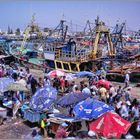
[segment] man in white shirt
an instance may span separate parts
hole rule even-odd
[[[129,112],[126,102],[123,102],[121,107],[120,112],[121,117],[125,118],[126,120],[128,118],[129,114]]]
[[[91,92],[87,85],[88,84],[85,84],[83,89],[82,92],[83,93],[87,94],[91,94]]]
[[[113,99],[117,94],[116,90],[114,89],[116,88],[112,86],[114,85],[110,85],[109,94],[112,94]]]
[[[140,114],[139,110],[138,103],[132,107],[132,111],[134,115],[134,118],[139,118]]]
[[[128,71],[125,76],[125,82],[124,80],[125,85],[124,89],[125,88],[129,87],[130,75],[129,76],[130,72],[131,71]]]

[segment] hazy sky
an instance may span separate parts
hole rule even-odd
[[[118,20],[121,22],[126,21],[128,28],[132,30],[136,30],[140,29],[140,1],[138,0],[0,0],[0,28],[3,30],[7,30],[8,25],[14,29],[18,27],[22,29],[24,29],[29,22],[33,13],[36,13],[36,19],[39,26],[44,27],[46,26],[53,27],[57,26],[64,13],[64,17],[68,22],[72,21],[73,25],[78,24],[76,25],[81,25],[77,28],[84,28],[85,24],[88,19],[93,23],[97,15],[99,15],[101,19],[101,20],[105,21],[107,25],[112,26],[114,26]],[[74,25],[73,28],[75,28]]]

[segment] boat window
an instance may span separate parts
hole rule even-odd
[[[65,70],[69,70],[69,65],[67,63],[63,63],[63,66]]]
[[[71,66],[71,70],[74,71],[78,71],[77,66],[76,64],[72,63],[69,65]]]
[[[48,66],[51,68],[55,68],[55,66],[54,61],[47,61]]]
[[[57,68],[63,69],[62,68],[62,66],[60,62],[56,62]]]
[[[30,57],[28,58],[36,58],[37,56],[37,52],[27,52],[26,55]]]

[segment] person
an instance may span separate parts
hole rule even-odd
[[[72,81],[72,86],[71,84],[72,88],[72,92],[75,93],[76,89],[75,91],[76,87],[78,87],[78,85],[74,82],[76,81]]]
[[[84,89],[83,87],[82,93],[89,94],[91,94],[91,92],[87,85],[88,84],[84,84]]]
[[[37,81],[32,75],[31,75],[30,79],[31,77],[30,83],[31,85],[32,95],[34,95],[36,91],[37,85]]]
[[[109,94],[111,94],[113,99],[114,102],[115,100],[115,96],[116,98],[117,93],[115,89],[116,88],[112,86],[114,85],[110,84]]]
[[[96,85],[93,85],[89,88],[93,91],[91,92],[95,92],[97,94],[98,93],[98,89]]]
[[[27,81],[30,76],[31,75],[30,70],[27,66],[26,68],[25,73],[27,79],[26,79]]]
[[[78,87],[77,85],[75,88],[75,93],[81,93],[81,92]]]
[[[18,109],[19,109],[21,104],[19,100],[15,97],[14,96],[12,100],[13,102],[13,119],[17,118],[16,117],[16,113],[17,115]]]
[[[120,96],[123,92],[122,86],[120,84],[117,90],[117,94],[120,94]]]
[[[65,89],[66,87],[65,92],[69,92],[69,89],[70,85],[68,81],[69,80],[65,80]]]
[[[20,80],[17,82],[23,85],[25,88],[27,85],[27,81],[26,83],[25,77],[26,76],[22,75],[20,76]],[[25,97],[25,95],[24,91],[19,91],[19,97],[20,101],[24,101]]]
[[[64,123],[61,124],[58,128],[56,132],[55,138],[58,139],[66,138],[69,134],[71,132],[67,132],[67,129],[66,129],[68,126],[68,124],[64,122]]]
[[[107,102],[107,98],[109,98],[106,88],[105,89],[103,85],[101,85],[99,89],[99,91],[100,97],[103,102]]]
[[[123,117],[124,119],[128,119],[129,115],[129,112],[128,107],[125,101],[123,101],[121,107],[120,112],[119,112],[122,118]]]
[[[102,66],[101,71],[101,78],[105,79],[106,77],[106,72]]]
[[[122,97],[123,91],[122,87],[121,86],[120,84],[117,90],[117,94],[115,98],[117,100],[118,100]]]
[[[44,79],[44,86],[50,86],[51,85],[51,81],[50,81],[49,77],[45,76]]]
[[[111,92],[109,95],[109,97],[108,101],[109,105],[113,106],[113,101],[114,103],[113,97]]]
[[[138,101],[135,97],[131,103],[131,105],[130,109],[132,109],[132,107],[138,103]]]
[[[127,71],[127,73],[126,73],[124,82],[125,84],[124,89],[128,87],[129,87],[130,75],[129,76],[130,72],[131,71]]]
[[[60,82],[61,92],[64,93],[65,89],[65,76],[63,76],[60,78]]]
[[[92,86],[95,81],[95,76],[91,76],[93,77],[89,77],[89,85]]]
[[[51,122],[47,122],[47,118],[43,118],[41,121],[41,127],[43,130],[43,132],[44,138],[48,138],[48,130],[50,123]]]
[[[42,88],[44,84],[43,81],[44,80],[40,77],[39,76],[38,83],[38,88]]]
[[[43,132],[44,138],[48,138],[48,136],[49,132],[48,134],[49,130],[50,122],[48,121],[49,117],[48,113],[49,114],[47,111],[46,113],[42,113],[40,116],[40,121],[39,121],[41,129],[42,134]]]
[[[139,118],[140,117],[139,106],[138,108],[138,103],[136,103],[132,108],[132,113],[134,114],[134,118]]]
[[[133,88],[129,87],[128,87],[124,93],[124,96],[126,101],[131,99],[131,89]]]
[[[55,77],[53,83],[53,87],[54,87],[58,90],[59,90],[60,82],[60,81],[59,77]]]
[[[24,75],[24,73],[23,69],[20,69],[19,73],[19,77],[20,76]]]
[[[82,91],[84,87],[84,81],[81,81],[80,84],[80,90]]]

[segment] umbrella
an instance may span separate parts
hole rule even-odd
[[[131,123],[127,121],[120,117],[117,113],[113,112],[108,112],[104,114],[101,117],[94,121],[89,124],[89,129],[107,138],[120,138],[122,134],[126,134],[131,125]]]
[[[12,91],[21,91],[28,92],[29,90],[24,86],[20,83],[16,82],[12,83],[7,87],[7,90]]]
[[[60,77],[61,76],[65,76],[65,72],[61,70],[52,70],[54,71],[50,71],[47,75],[47,76],[52,77],[56,77],[56,76]]]
[[[57,90],[51,86],[47,86],[49,87],[45,87],[37,90],[37,91],[32,97],[30,103],[30,108],[36,112],[41,112],[45,111],[50,108],[54,101],[56,100],[57,96]]]
[[[101,85],[102,85],[107,89],[111,88],[109,87],[111,83],[108,81],[103,79],[101,80],[100,80],[96,83],[98,87]]]
[[[89,97],[91,96],[89,94],[81,93],[69,93],[67,94],[61,98],[57,101],[57,104],[63,107],[68,107],[66,106],[74,105],[79,102],[88,98]]]
[[[109,106],[103,102],[100,101],[95,99],[90,98],[89,100],[89,98],[79,103],[74,107],[73,112],[75,114],[76,118],[82,119],[89,120],[94,118],[95,119],[97,118],[106,112],[115,110],[110,106]]]
[[[77,77],[90,77],[94,76],[94,73],[86,71],[82,71],[77,73],[74,75]]]
[[[6,77],[2,77],[4,78],[0,78],[0,92],[4,92],[7,91],[7,86],[12,83],[14,83],[14,79]]]

